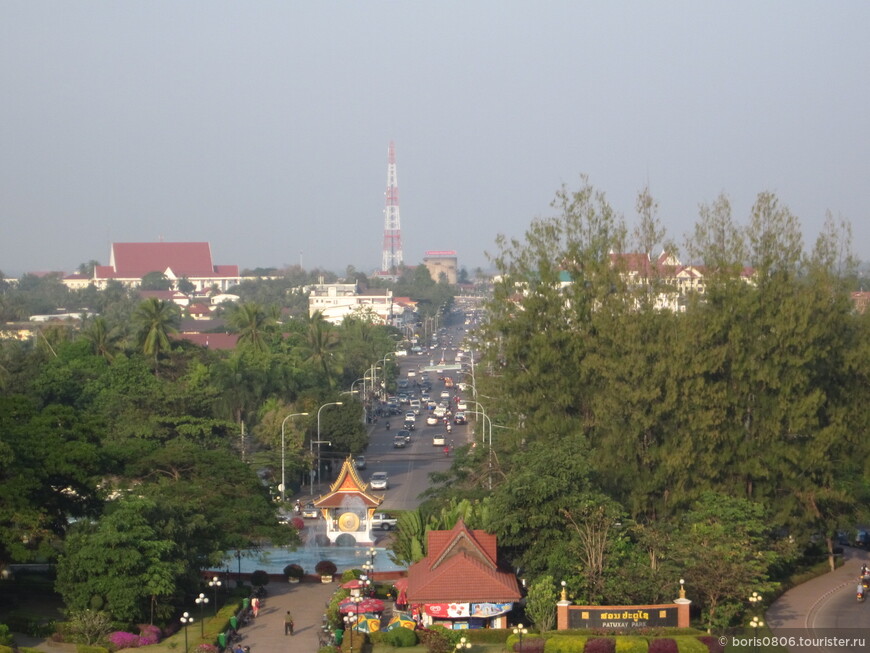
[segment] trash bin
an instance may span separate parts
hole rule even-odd
[[[231,628],[235,631],[239,630],[238,629],[238,618],[234,615],[232,616],[231,616],[229,620]]]
[[[335,641],[337,646],[340,648],[342,643],[344,634],[344,630],[340,629],[336,629],[334,633],[335,637]]]
[[[226,648],[227,644],[227,636],[225,632],[220,632],[217,637],[218,644],[220,649]]]

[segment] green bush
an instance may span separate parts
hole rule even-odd
[[[544,649],[545,653],[583,653],[588,637],[576,635],[554,635],[547,638]]]
[[[684,636],[673,636],[672,639],[676,641],[680,653],[709,653],[708,647],[694,636]]]
[[[269,582],[269,577],[267,572],[263,570],[255,570],[251,575],[250,581],[253,586],[261,587],[267,585]]]
[[[288,565],[284,567],[283,572],[287,578],[291,578],[302,579],[305,574],[303,567],[297,564],[293,563]]]
[[[473,643],[488,644],[501,644],[505,642],[508,637],[512,635],[512,629],[487,629],[471,629],[463,631],[463,635],[469,641]]]
[[[384,643],[394,647],[411,647],[416,645],[418,640],[416,633],[412,629],[402,627],[383,632],[382,639]]]
[[[45,653],[40,649],[29,647],[18,647],[18,653]]]
[[[8,625],[4,624],[0,624],[0,645],[9,646],[13,645],[13,638]]]
[[[645,638],[637,636],[616,636],[616,653],[647,653],[649,646],[648,642]]]
[[[76,645],[76,653],[109,653],[108,649],[104,647],[98,646],[89,645],[81,644]]]
[[[0,645],[0,653],[14,653],[13,649],[9,646],[4,645]]]

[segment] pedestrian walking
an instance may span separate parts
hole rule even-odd
[[[257,597],[253,597],[251,604],[254,619],[258,616],[260,605],[260,599]]]
[[[294,633],[294,623],[292,615],[289,609],[286,613],[284,620],[285,630],[285,637],[288,633],[292,636]]]

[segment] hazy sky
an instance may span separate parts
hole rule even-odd
[[[396,142],[405,263],[417,264],[428,249],[455,249],[468,270],[486,264],[498,233],[520,237],[534,217],[552,214],[549,205],[561,184],[576,188],[583,173],[631,223],[637,191],[648,183],[670,236],[680,242],[697,217],[698,207],[725,191],[742,223],[758,191],[771,190],[801,219],[807,241],[813,241],[827,209],[853,222],[855,248],[865,261],[870,255],[870,2],[724,2],[440,1],[148,1],[0,0],[0,269],[8,275],[33,270],[67,270],[92,259],[108,264],[109,242],[208,240],[216,263],[253,267],[292,264],[342,271],[349,263],[366,272],[380,267],[388,142]]]

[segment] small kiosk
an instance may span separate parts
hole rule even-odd
[[[351,544],[366,546],[374,544],[372,532],[372,517],[384,499],[383,495],[376,495],[366,492],[368,485],[361,480],[353,463],[352,457],[348,457],[343,463],[337,478],[330,487],[330,492],[314,501],[314,506],[320,510],[326,525],[325,534],[331,544]]]

